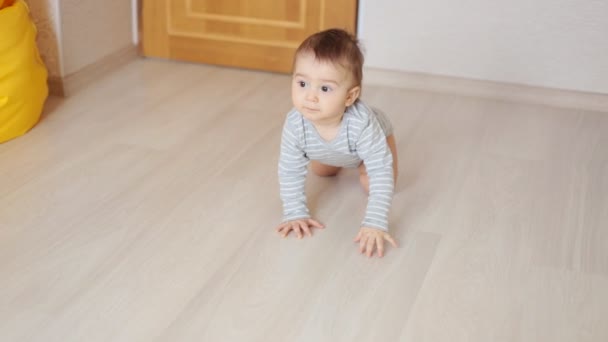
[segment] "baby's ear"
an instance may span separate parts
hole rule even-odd
[[[348,91],[345,106],[347,107],[351,105],[357,100],[360,95],[361,91],[361,87],[359,86],[355,86]]]

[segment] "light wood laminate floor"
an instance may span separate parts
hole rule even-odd
[[[155,60],[141,60],[128,65],[67,99],[50,98],[43,119],[28,135],[0,145],[0,341],[151,341],[296,341],[300,342],[345,341],[608,341],[608,113],[589,112],[391,88],[365,87],[364,99],[387,112],[395,127],[401,172],[391,216],[391,229],[401,245],[380,259],[361,256],[353,242],[367,201],[353,169],[328,180],[311,176],[307,185],[311,210],[328,227],[307,239],[281,239],[273,230],[281,218],[276,169],[281,129],[286,111],[290,109],[289,76]]]

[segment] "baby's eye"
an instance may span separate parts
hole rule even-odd
[[[303,88],[306,87],[306,82],[302,81],[298,81],[299,86]]]
[[[331,88],[327,86],[322,86],[321,88],[322,92],[327,92],[331,91]]]

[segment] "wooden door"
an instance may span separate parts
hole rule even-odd
[[[309,35],[323,29],[337,27],[355,33],[357,4],[357,0],[143,0],[143,53],[147,56],[281,72],[291,72],[293,54],[298,45]]]

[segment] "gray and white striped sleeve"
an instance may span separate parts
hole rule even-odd
[[[302,147],[302,143],[298,137],[301,136],[303,127],[298,130],[293,123],[292,125],[293,116],[288,116],[285,122],[283,129],[280,152],[278,167],[278,172],[280,187],[280,194],[283,204],[283,222],[291,220],[306,218],[311,218],[307,206],[305,192],[305,185],[307,170],[307,166],[309,162]]]
[[[393,161],[393,157],[386,140],[386,136],[377,120],[370,118],[368,124],[363,130],[357,142],[357,150],[360,157],[364,162],[369,178],[369,196],[365,216],[361,226],[365,227],[376,228],[384,231],[388,231],[388,216],[394,192]]]

